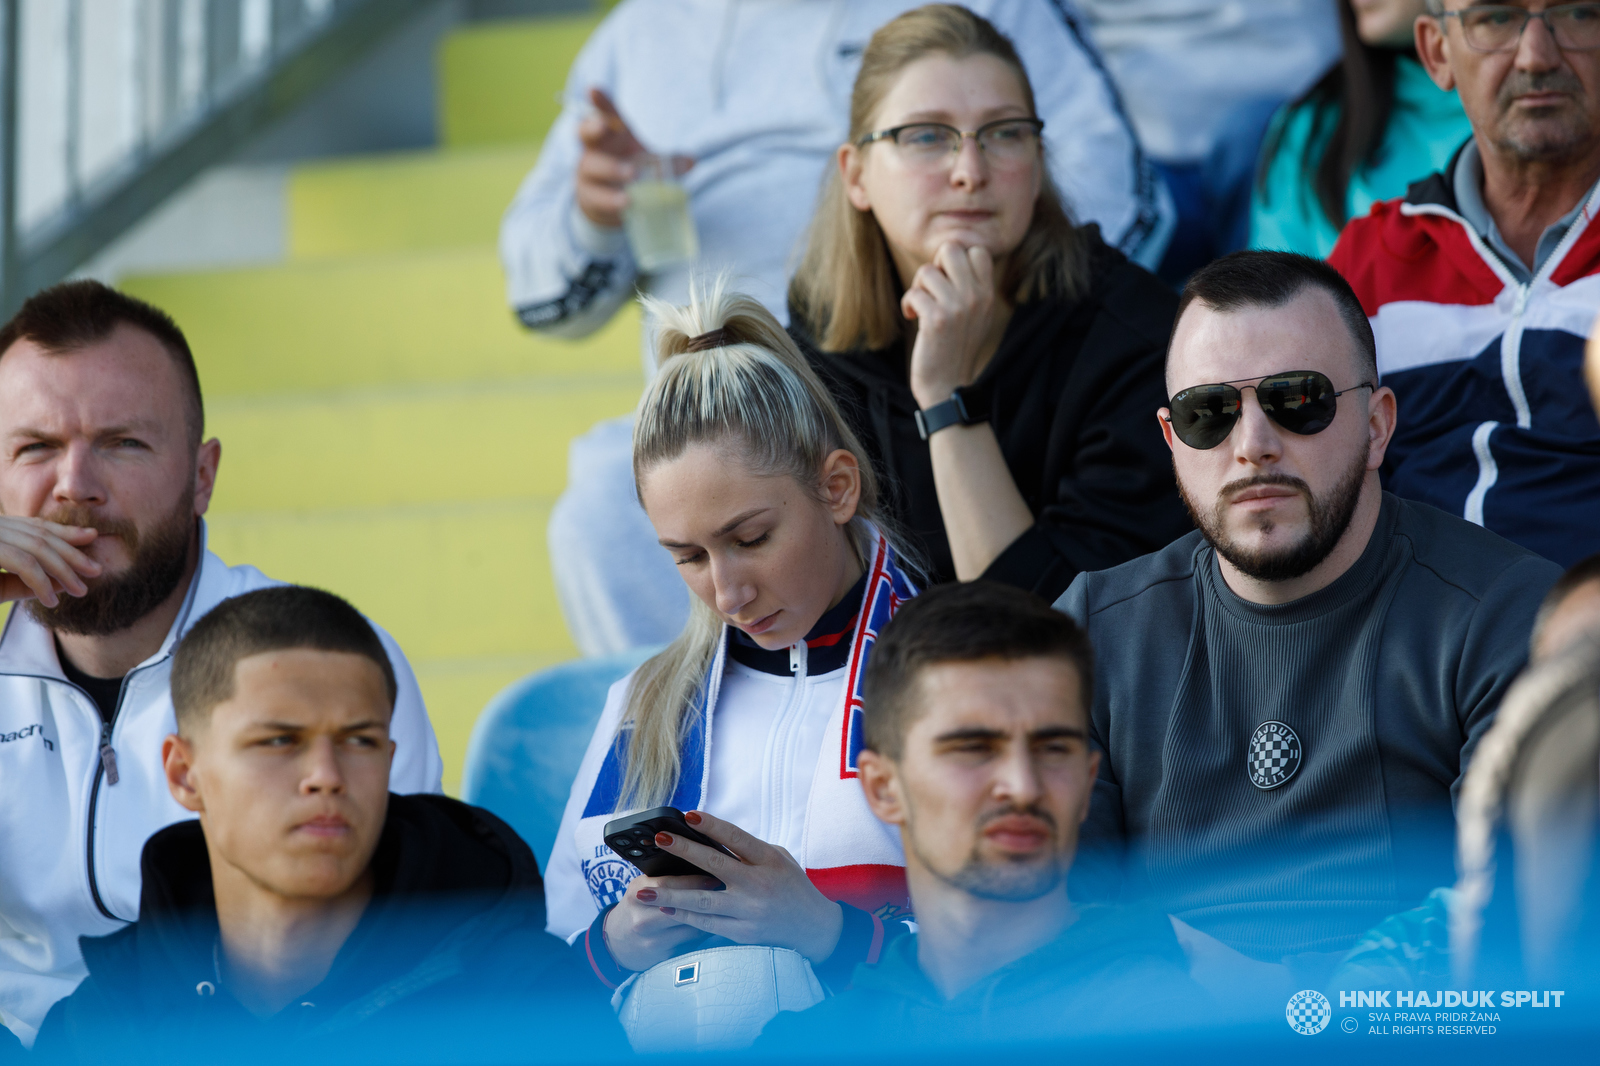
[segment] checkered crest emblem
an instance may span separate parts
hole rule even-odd
[[[1325,1029],[1331,1020],[1332,1011],[1330,1001],[1318,991],[1307,989],[1298,992],[1289,999],[1286,1008],[1286,1019],[1290,1027],[1302,1035],[1316,1035]]]
[[[1276,721],[1268,721],[1260,724],[1253,733],[1249,746],[1247,768],[1251,783],[1260,790],[1274,789],[1289,781],[1297,771],[1302,761],[1302,745],[1296,733],[1286,724]]]

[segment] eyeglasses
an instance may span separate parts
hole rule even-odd
[[[973,138],[989,164],[999,167],[1014,167],[1036,161],[1044,121],[1032,118],[1012,118],[986,123],[974,131],[964,131],[943,123],[913,123],[867,134],[857,142],[860,147],[886,140],[893,142],[903,157],[915,165],[929,169],[949,165],[959,152],[966,138]]]
[[[1347,392],[1376,387],[1374,382],[1364,382],[1349,389],[1336,391],[1328,377],[1316,371],[1293,371],[1262,378],[1257,384],[1242,386],[1254,389],[1263,411],[1278,425],[1298,435],[1313,435],[1327,428],[1337,414],[1337,398]],[[1240,416],[1242,408],[1242,390],[1236,382],[1192,386],[1170,398],[1168,421],[1177,437],[1186,445],[1197,450],[1208,450],[1219,445],[1228,437]]]
[[[1437,18],[1456,18],[1467,46],[1478,53],[1493,53],[1515,50],[1530,20],[1541,20],[1559,48],[1571,51],[1586,51],[1600,48],[1600,3],[1571,3],[1558,5],[1536,13],[1524,7],[1508,5],[1480,5],[1438,13]]]

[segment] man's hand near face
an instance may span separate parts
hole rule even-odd
[[[103,567],[81,550],[94,542],[98,533],[92,528],[62,525],[36,518],[0,515],[0,603],[35,598],[51,609],[58,604],[60,595],[83,596],[89,591],[84,579],[98,577]]]

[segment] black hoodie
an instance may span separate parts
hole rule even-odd
[[[384,828],[372,861],[373,897],[323,982],[272,1018],[256,1018],[227,993],[218,962],[219,933],[207,846],[198,821],[180,822],[153,835],[143,849],[140,921],[108,936],[80,938],[89,975],[73,994],[53,1007],[41,1028],[35,1054],[48,1061],[229,1060],[364,1062],[608,1059],[627,1052],[610,1007],[558,938],[546,933],[542,882],[533,853],[508,825],[488,812],[439,795],[391,795]]]
[[[1164,352],[1176,310],[1176,296],[1152,275],[1100,241],[1097,227],[1089,226],[1090,258],[1088,290],[1075,300],[1043,299],[1017,306],[995,355],[966,393],[970,408],[988,414],[1009,471],[1037,521],[994,560],[983,577],[1026,588],[1053,602],[1080,571],[1105,569],[1160,548],[1192,529],[1177,494],[1169,454],[1155,416],[1165,403]],[[900,344],[880,351],[822,352],[815,344],[801,312],[791,307],[791,333],[843,409],[884,480],[887,507],[919,547],[936,583],[955,579],[954,567],[935,488],[928,444],[920,439],[913,417],[918,405],[909,386],[909,354]]]

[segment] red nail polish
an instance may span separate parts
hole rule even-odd
[[[703,819],[698,811],[691,811],[684,815],[685,822],[691,825],[699,825]]]
[[[675,908],[669,907],[661,907],[660,910],[663,913],[670,916],[675,914]]]
[[[646,903],[654,902],[658,896],[655,889],[645,888],[638,891],[636,898],[641,902]]]
[[[674,838],[669,834],[665,832],[658,832],[655,837],[655,843],[660,847],[670,847],[674,842]]]

